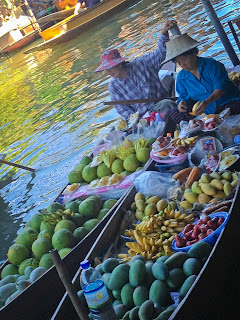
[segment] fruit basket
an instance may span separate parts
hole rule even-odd
[[[226,212],[217,212],[219,213],[214,213],[207,216],[211,218],[211,220],[207,220],[210,221],[215,221],[212,219],[216,218],[224,218],[224,220],[211,234],[200,240],[198,240],[194,243],[201,241],[204,241],[208,243],[213,246],[216,242],[222,230],[225,226],[226,225],[229,218],[229,214]],[[182,251],[186,252],[191,248],[192,244],[187,246],[181,247],[177,247],[176,240],[174,239],[172,243],[172,250],[177,251],[175,252]],[[203,219],[201,219],[199,220],[194,222],[192,225],[197,225],[201,220],[205,220]],[[184,231],[178,234],[183,240],[183,235]]]

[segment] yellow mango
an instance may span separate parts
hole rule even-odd
[[[144,212],[146,216],[150,216],[155,214],[157,210],[156,205],[153,203],[149,204],[145,207],[145,208]]]
[[[224,192],[222,191],[218,191],[217,193],[213,195],[213,198],[215,198],[219,200],[224,199],[226,196]]]
[[[193,193],[195,193],[199,195],[203,192],[202,191],[200,187],[198,182],[196,181],[194,182],[193,183],[191,189]]]
[[[207,195],[212,195],[216,194],[217,190],[211,185],[208,183],[203,183],[200,185],[203,192],[204,193]]]
[[[228,196],[231,192],[233,188],[230,182],[226,182],[224,185],[223,189],[226,196]]]
[[[168,205],[168,201],[166,199],[162,199],[158,201],[156,205],[158,213],[159,211],[160,213],[160,211],[165,209]]]
[[[136,192],[135,198],[135,202],[138,200],[145,200],[145,198],[143,194],[139,192],[137,194]]]
[[[192,204],[195,204],[193,203],[198,202],[198,195],[192,192],[186,192],[188,193],[184,193],[184,198],[189,202]]]
[[[141,211],[144,211],[146,206],[146,205],[144,200],[137,200],[136,203],[136,208]]]
[[[207,204],[211,201],[211,197],[208,195],[204,193],[203,193],[199,195],[198,198],[198,202],[202,203]]]
[[[212,181],[211,179],[210,185],[211,185],[216,188],[216,189],[220,191],[223,190],[223,186],[222,182],[218,179],[213,179]]]
[[[152,196],[154,197],[150,197],[146,202],[146,204],[148,204],[152,203],[157,204],[157,202],[161,200],[160,197],[156,196]]]

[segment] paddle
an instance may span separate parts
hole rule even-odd
[[[174,101],[178,100],[177,99],[177,97],[167,97],[163,98],[154,98],[144,99],[126,100],[122,100],[108,101],[102,102],[105,104],[103,105],[107,105],[124,104],[130,104],[147,103],[158,102],[163,100],[166,99]]]
[[[35,169],[28,167],[24,166],[14,163],[7,161],[3,159],[2,160],[0,156],[0,163],[6,164],[12,166],[20,168],[26,170],[33,172],[35,172]]]

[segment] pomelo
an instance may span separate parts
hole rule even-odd
[[[28,248],[30,250],[34,241],[37,239],[38,233],[37,231],[31,228],[27,227],[28,228],[24,228],[17,237],[16,240],[16,244],[21,244]]]
[[[106,209],[102,209],[100,210],[98,215],[97,218],[98,219],[100,220],[103,219],[104,216],[108,213],[109,209],[105,208]]]
[[[25,269],[28,267],[33,267],[34,269],[38,267],[39,265],[39,261],[37,259],[33,258],[29,258],[25,260],[19,265],[19,273],[20,275],[24,275],[25,273]]]
[[[111,169],[107,167],[105,163],[102,163],[98,165],[97,170],[97,176],[98,178],[102,178],[102,177],[111,175],[112,173]]]
[[[83,156],[83,157],[80,162],[80,164],[88,165],[88,164],[92,162],[92,158],[89,156]]]
[[[77,241],[81,241],[87,234],[89,232],[86,228],[82,227],[78,227],[80,228],[75,229],[73,233],[73,235],[76,239]]]
[[[6,265],[2,270],[1,273],[1,279],[2,279],[7,276],[9,275],[13,275],[18,274],[18,266],[11,264]]]
[[[17,265],[18,265],[27,258],[29,257],[29,250],[24,245],[20,244],[14,244],[9,248],[8,253],[8,259],[12,264]]]
[[[140,166],[140,163],[137,158],[135,154],[130,154],[124,161],[123,163],[124,169],[128,171],[133,172]]]
[[[149,158],[150,154],[150,149],[145,147],[143,148],[139,148],[136,153],[136,157],[138,161],[143,162],[147,162]]]
[[[71,209],[72,211],[72,212],[76,213],[74,212],[78,212],[79,201],[75,201],[77,200],[69,202],[65,205],[66,210],[67,209]]]
[[[54,265],[54,263],[51,257],[50,253],[45,253],[41,258],[39,263],[39,267],[43,267],[48,270],[50,268]]]
[[[46,238],[51,241],[52,237],[54,232],[52,231],[50,231],[45,229],[41,231],[38,235],[37,239],[42,238]]]
[[[96,204],[96,200],[86,198],[88,199],[86,199],[80,203],[79,208],[79,213],[85,218],[90,219],[96,217],[99,211],[98,205]]]
[[[87,165],[81,164],[79,164],[75,166],[74,169],[75,171],[79,171],[82,172],[83,168]]]
[[[67,229],[60,229],[54,233],[52,240],[52,244],[54,248],[58,250],[58,251],[64,248],[71,248],[73,247],[75,243],[75,239],[72,233]]]
[[[43,217],[41,214],[35,214],[30,221],[30,224],[31,228],[39,232],[40,231],[40,227]]]
[[[68,175],[69,182],[72,184],[75,183],[80,183],[84,181],[82,175],[82,171],[80,171],[72,170]]]
[[[79,227],[83,225],[83,224],[86,220],[81,214],[77,213],[75,213],[74,216],[71,217],[71,219],[74,223],[76,226],[77,227]]]
[[[95,226],[101,221],[98,219],[89,219],[91,220],[86,221],[83,226],[85,228],[89,231],[91,231],[94,227],[95,229]]]
[[[39,260],[40,260],[43,255],[44,254],[49,252],[50,249],[51,251],[52,246],[50,240],[47,240],[49,239],[43,237],[36,240],[35,241],[32,246],[32,251],[35,257]]]
[[[42,221],[40,227],[40,232],[44,230],[46,230],[50,233],[51,232],[53,233],[54,232],[55,224],[51,224],[45,221]]]
[[[99,209],[100,211],[103,207],[103,202],[101,198],[99,197],[101,196],[96,195],[92,195],[90,196],[86,199],[91,199],[96,201],[98,204]]]
[[[54,231],[55,232],[61,229],[67,229],[72,232],[76,229],[76,225],[74,224],[75,223],[69,220],[65,219],[64,220],[60,220],[56,225]]]
[[[105,201],[103,205],[103,209],[110,209],[115,205],[118,200],[114,199],[109,199]]]
[[[82,174],[82,176],[85,181],[90,183],[92,181],[96,179],[97,179],[97,167],[91,167],[88,165],[83,169]]]
[[[114,159],[111,169],[113,173],[117,173],[120,174],[124,169],[123,164],[123,160],[117,159],[115,161]]]
[[[58,251],[60,257],[62,258],[66,256],[72,249],[70,248],[64,248],[60,250],[59,249],[59,253]]]

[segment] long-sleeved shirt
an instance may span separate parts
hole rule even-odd
[[[109,85],[109,92],[112,101],[119,100],[129,100],[167,97],[169,94],[163,87],[159,79],[158,74],[161,67],[161,62],[165,59],[166,53],[166,48],[165,44],[170,38],[161,34],[158,43],[158,48],[154,51],[128,62],[125,66],[127,73],[126,78],[112,78]],[[138,111],[141,116],[153,107],[154,103],[147,104],[141,103],[136,104],[114,105],[117,111],[124,119],[129,120],[130,115]]]
[[[233,83],[229,78],[226,70],[223,64],[217,61],[212,58],[208,58],[198,57],[198,65],[199,75],[200,79],[198,79],[190,72],[183,69],[179,73],[177,77],[176,90],[179,94],[178,101],[186,101],[188,105],[192,105],[198,101],[204,101],[217,89],[224,91],[224,95],[219,99],[210,103],[204,112],[206,114],[214,114],[216,110],[216,107],[223,105],[230,101],[235,100],[240,100],[240,91]]]

